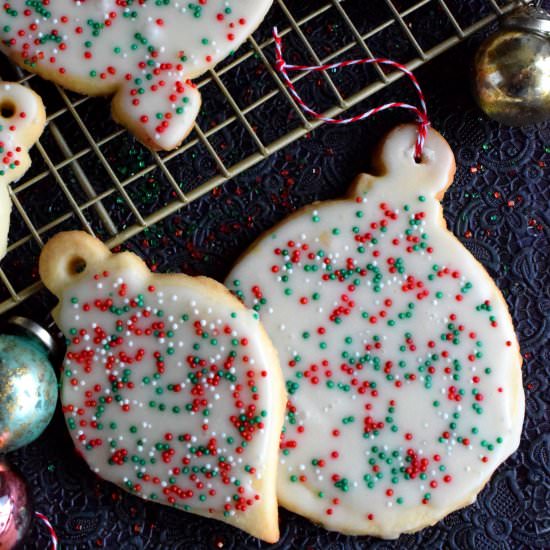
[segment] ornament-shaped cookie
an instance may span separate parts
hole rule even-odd
[[[93,95],[114,95],[112,107],[114,117],[136,135],[138,139],[153,149],[169,150],[178,146],[191,129],[200,107],[200,94],[190,80],[202,74],[238,48],[260,23],[271,6],[272,0],[204,0],[193,2],[173,0],[141,0],[137,2],[110,0],[58,0],[54,2],[11,0],[0,12],[0,49],[22,67],[77,92]]]
[[[11,201],[8,191],[8,184],[20,178],[29,167],[31,163],[28,150],[38,139],[44,129],[46,116],[41,98],[31,90],[19,84],[4,82],[0,82],[0,260],[6,253],[11,207]]]
[[[227,279],[229,287],[249,306],[257,311],[280,356],[289,399],[280,455],[278,493],[280,504],[332,530],[390,538],[431,525],[452,511],[471,503],[494,471],[518,446],[524,412],[524,402],[518,345],[504,299],[486,271],[446,228],[440,201],[454,174],[454,158],[448,145],[438,133],[430,129],[420,164],[414,161],[415,126],[404,126],[392,131],[382,145],[378,160],[379,176],[360,175],[346,199],[309,205],[275,227],[243,256]]]
[[[232,524],[271,543],[278,539],[276,480],[278,448],[286,398],[277,356],[255,313],[247,309],[220,284],[208,278],[151,274],[143,262],[132,253],[111,254],[101,242],[82,232],[60,233],[47,243],[40,257],[40,274],[45,285],[61,300],[53,315],[66,337],[68,346],[63,368],[61,397],[64,415],[76,447],[94,472],[137,496]]]

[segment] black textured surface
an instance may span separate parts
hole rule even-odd
[[[507,299],[517,330],[524,359],[524,382],[526,393],[526,419],[520,449],[498,470],[475,504],[453,514],[435,526],[393,542],[330,533],[291,513],[281,510],[281,541],[272,548],[352,549],[367,548],[448,548],[505,549],[550,547],[550,435],[548,414],[550,365],[548,341],[550,300],[550,230],[550,122],[523,129],[504,128],[484,117],[470,97],[468,77],[472,55],[482,36],[476,36],[416,72],[427,97],[432,125],[443,133],[455,152],[458,168],[456,178],[443,203],[449,227],[488,269]],[[344,127],[323,127],[203,199],[197,201],[129,242],[126,247],[144,257],[156,270],[206,274],[222,280],[239,254],[262,232],[291,211],[314,200],[342,196],[354,175],[369,168],[369,156],[380,137],[397,122],[408,118],[394,112],[365,123]],[[38,441],[11,455],[28,480],[37,510],[47,515],[55,526],[63,549],[117,548],[125,549],[232,549],[269,547],[245,534],[222,524],[142,501],[96,478],[74,451],[59,409],[51,425]],[[44,291],[18,308],[18,312],[43,322],[53,301]],[[395,98],[415,99],[404,79],[367,102],[371,106]],[[182,168],[182,179],[213,169],[205,152]],[[277,131],[275,127],[296,121],[279,120],[276,101],[269,124],[257,119],[254,124],[260,134]],[[155,209],[165,199],[149,192],[147,180],[136,185],[135,195]],[[44,528],[36,523],[24,548],[48,548]],[[352,89],[363,87],[367,73],[350,71],[338,77]],[[308,98],[322,107],[326,92],[313,81]],[[429,17],[410,24],[422,25],[428,44],[437,25]],[[86,117],[106,110],[101,100],[94,100]],[[229,150],[240,147],[239,136],[227,136]],[[230,76],[243,83],[250,76],[237,71]],[[119,219],[125,215],[114,200],[111,209]],[[253,85],[241,85],[239,94],[254,93]],[[389,51],[376,52],[400,59],[401,51]],[[317,27],[312,24],[310,32],[323,32],[326,22]],[[132,147],[127,138],[116,146]],[[460,8],[467,19],[468,8]]]

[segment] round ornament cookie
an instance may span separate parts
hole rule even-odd
[[[453,511],[472,502],[494,471],[518,447],[524,411],[520,352],[505,301],[486,271],[446,228],[440,201],[455,172],[454,158],[448,144],[436,131],[429,130],[421,163],[414,162],[415,126],[402,126],[391,132],[381,147],[378,159],[379,176],[360,175],[346,199],[309,205],[288,218],[253,245],[228,276],[227,285],[250,307],[257,311],[279,353],[289,398],[280,452],[278,487],[280,504],[332,530],[391,538],[429,526]]]
[[[168,150],[176,148],[191,130],[200,106],[200,94],[190,80],[205,72],[239,47],[261,22],[272,4],[272,0],[202,0],[194,2],[175,0],[153,1],[88,0],[84,1],[65,0],[47,1],[12,0],[3,5],[0,15],[0,49],[22,67],[77,92],[93,95],[114,95],[112,109],[113,117],[135,134],[138,139],[151,148]]]
[[[46,120],[45,110],[41,99],[37,94],[28,88],[16,83],[0,82],[0,260],[6,253],[11,207],[11,201],[8,191],[8,184],[20,178],[30,166],[31,161],[27,151],[39,138],[44,128]]]
[[[67,351],[63,367],[61,397],[63,411],[75,446],[94,472],[137,496],[226,522],[272,543],[279,539],[276,488],[278,449],[286,399],[277,356],[255,312],[248,310],[219,283],[204,277],[151,274],[143,262],[133,253],[113,254],[98,240],[82,232],[59,233],[45,245],[38,265],[43,282],[61,301],[52,314],[67,339]]]

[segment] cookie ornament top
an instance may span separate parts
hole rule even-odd
[[[19,84],[4,82],[0,82],[0,259],[4,257],[6,252],[11,203],[8,191],[8,184],[20,178],[29,167],[31,163],[28,150],[38,139],[42,132],[45,124],[46,116],[43,104],[40,97],[30,89]]]
[[[114,117],[129,128],[139,139],[151,148],[169,150],[177,147],[191,129],[200,107],[200,95],[189,80],[203,73],[240,46],[260,23],[271,5],[272,0],[202,0],[194,2],[175,0],[154,1],[150,0],[89,0],[83,1],[65,0],[45,1],[12,0],[3,4],[0,14],[1,49],[24,68],[78,92],[95,95],[115,94],[112,106]]]
[[[257,314],[248,310],[220,284],[208,278],[151,274],[142,261],[132,253],[111,254],[101,242],[82,232],[60,233],[47,243],[40,257],[39,272],[46,286],[61,299],[53,316],[66,337],[68,347],[63,367],[61,401],[68,426],[76,447],[94,472],[136,495],[197,514],[220,519],[270,542],[278,540],[276,485],[278,446],[284,413],[285,395],[276,353],[259,322]]]
[[[504,299],[481,265],[445,227],[440,200],[454,173],[454,158],[445,140],[432,129],[428,133],[421,162],[414,162],[415,126],[400,126],[383,142],[378,158],[379,176],[360,175],[347,199],[315,204],[300,210],[259,240],[234,268],[227,281],[229,287],[259,314],[279,353],[290,398],[281,445],[278,490],[280,504],[333,530],[391,538],[433,524],[451,511],[471,503],[494,471],[518,446],[524,411],[519,349]]]

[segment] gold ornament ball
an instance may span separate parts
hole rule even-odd
[[[545,12],[532,8],[524,8],[504,21],[502,30],[490,37],[482,44],[475,57],[474,84],[474,93],[481,108],[488,116],[506,125],[521,126],[539,123],[550,118],[550,34],[546,34],[550,27],[550,20]]]

